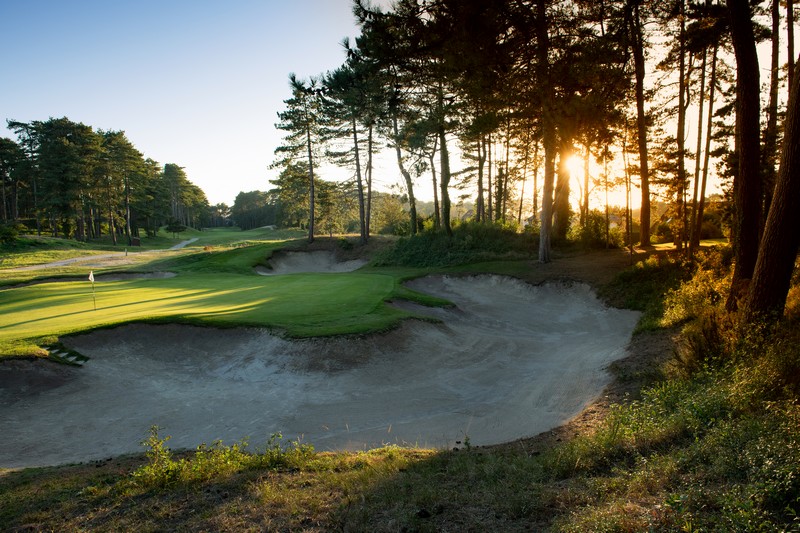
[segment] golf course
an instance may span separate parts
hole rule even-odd
[[[0,291],[2,364],[0,421],[8,438],[0,445],[1,467],[47,466],[137,452],[149,428],[157,425],[171,434],[173,447],[191,449],[208,442],[264,441],[278,433],[323,449],[369,449],[389,444],[447,448],[464,441],[479,445],[496,444],[540,433],[567,421],[595,398],[609,381],[604,367],[623,356],[639,313],[610,308],[597,299],[589,285],[556,279],[538,287],[507,275],[468,274],[454,270],[375,267],[340,242],[321,243],[314,249],[271,230],[206,230],[163,250],[80,255],[45,264],[23,266],[2,270],[13,282]],[[508,266],[524,270],[526,261]]]

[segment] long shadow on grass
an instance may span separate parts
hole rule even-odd
[[[215,475],[204,481],[175,482],[164,488],[137,488],[132,485],[131,471],[141,464],[142,457],[110,459],[82,465],[20,471],[0,477],[0,521],[13,529],[35,522],[39,528],[59,530],[86,529],[236,530],[240,529],[374,531],[540,531],[555,516],[544,501],[537,479],[541,479],[541,468],[536,458],[523,453],[495,454],[472,450],[430,452],[389,447],[363,453],[314,455],[297,463],[239,469],[224,475]]]
[[[105,311],[129,307],[135,305],[150,304],[172,300],[182,300],[187,302],[191,301],[193,306],[198,304],[197,300],[202,298],[200,305],[202,305],[202,301],[208,301],[218,297],[219,291],[214,291],[210,289],[198,292],[189,297],[184,294],[143,300],[139,300],[113,305],[101,306],[96,309],[88,308],[85,310],[20,321],[12,323],[6,324],[5,327],[11,327],[26,324],[51,320],[57,318],[82,315],[89,313],[95,313],[99,311]],[[226,293],[250,291],[258,289],[256,287],[251,287],[235,290],[225,290]],[[212,296],[202,296],[210,294]]]

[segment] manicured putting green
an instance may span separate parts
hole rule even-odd
[[[49,283],[0,291],[0,346],[28,339],[64,334],[133,321],[160,321],[183,322],[216,326],[248,325],[280,328],[290,335],[306,336],[364,332],[389,327],[408,314],[385,304],[385,300],[397,295],[410,296],[394,277],[376,274],[347,273],[343,274],[303,274],[269,277],[228,274],[185,274],[169,279],[158,279],[100,282],[95,283],[97,310],[94,310],[92,287],[90,281]]]

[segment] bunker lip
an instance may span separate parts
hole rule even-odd
[[[130,325],[64,339],[64,344],[91,358],[84,367],[54,379],[28,378],[24,387],[0,389],[0,421],[5,437],[0,443],[0,467],[12,468],[78,462],[143,451],[139,444],[151,426],[159,425],[175,450],[220,440],[229,443],[248,437],[254,448],[279,431],[289,440],[300,439],[322,450],[355,450],[390,444],[449,447],[468,437],[474,446],[502,443],[548,431],[575,416],[600,394],[610,379],[604,368],[623,355],[639,313],[605,307],[587,285],[548,284],[535,287],[514,279],[491,275],[465,278],[431,277],[409,282],[410,287],[453,301],[455,309],[428,308],[427,312],[442,322],[407,321],[393,331],[356,338],[330,338],[290,341],[257,329],[222,330],[176,325]],[[0,374],[11,371],[0,364]]]
[[[346,261],[338,261],[335,253],[331,251],[317,250],[315,251],[279,251],[273,254],[269,261],[270,269],[262,266],[254,268],[256,273],[267,276],[300,273],[348,272],[352,272],[367,264],[367,260],[357,259]]]

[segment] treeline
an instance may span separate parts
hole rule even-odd
[[[698,244],[710,174],[717,173],[726,183],[730,226],[735,241],[741,233],[741,209],[735,206],[741,162],[756,166],[765,186],[748,194],[752,201],[768,208],[776,177],[787,84],[780,74],[783,68],[791,75],[794,62],[779,64],[781,49],[794,58],[792,41],[783,49],[785,20],[794,20],[791,2],[784,11],[780,2],[703,1],[608,0],[601,2],[572,2],[549,0],[400,0],[384,11],[363,0],[355,0],[352,8],[362,31],[354,42],[344,41],[346,60],[337,70],[305,79],[290,74],[290,96],[276,126],[286,132],[285,143],[276,152],[276,167],[284,168],[305,160],[309,238],[313,238],[317,170],[324,159],[350,170],[358,201],[361,238],[369,237],[374,154],[387,148],[396,156],[398,177],[409,203],[409,220],[415,220],[415,189],[432,186],[437,206],[434,223],[450,233],[451,193],[468,194],[476,206],[475,221],[530,221],[541,226],[539,260],[549,261],[551,239],[565,240],[572,226],[586,226],[590,218],[590,195],[625,188],[627,198],[640,194],[642,207],[637,225],[629,220],[630,238],[649,246],[652,226],[668,221],[675,244],[692,250]],[[737,96],[744,86],[756,86],[755,120],[764,124],[753,142],[761,155],[740,154],[741,143],[735,142]],[[760,93],[756,41],[772,41],[767,91]],[[748,31],[752,52],[745,75],[736,76],[739,65],[735,34]],[[656,199],[667,202],[671,208],[662,220],[652,220],[650,205]],[[584,167],[577,177],[569,168],[576,157]],[[755,231],[764,226],[763,210]]]
[[[301,161],[286,167],[275,181],[270,182],[276,187],[267,191],[239,192],[230,211],[230,217],[234,224],[244,230],[271,225],[307,229],[309,210],[307,195],[308,165]],[[333,182],[315,178],[314,208],[317,233],[329,235],[358,232],[359,224],[358,195],[352,182]],[[410,223],[404,208],[406,199],[396,194],[373,192],[371,196],[373,232],[381,234],[407,235],[411,233]]]
[[[182,167],[169,163],[163,166],[139,152],[122,131],[95,130],[90,126],[72,121],[65,117],[43,121],[22,122],[8,121],[8,128],[16,133],[17,139],[0,138],[0,178],[2,182],[2,218],[4,222],[24,225],[28,231],[84,241],[109,236],[115,245],[121,238],[129,245],[143,232],[152,237],[162,225],[198,227],[212,223],[212,212],[204,192],[190,181]]]

